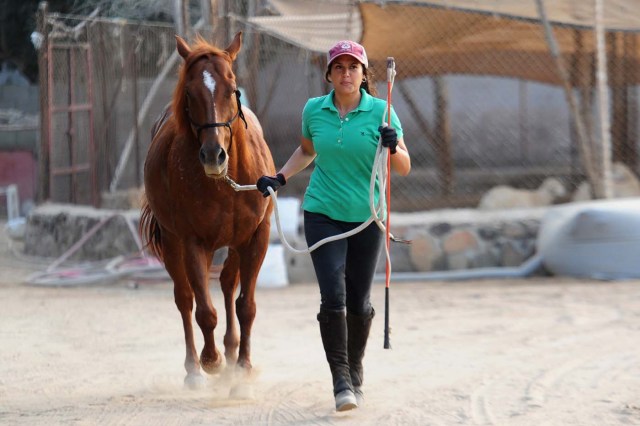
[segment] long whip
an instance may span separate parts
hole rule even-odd
[[[391,349],[390,340],[389,315],[389,296],[391,269],[390,252],[390,214],[391,210],[390,206],[391,196],[391,155],[388,151],[387,160],[386,193],[386,208],[387,206],[385,241],[387,254],[386,259],[385,288],[385,306],[384,329],[384,349]],[[395,77],[395,61],[393,57],[387,57],[387,122],[391,124],[391,106],[393,81]]]

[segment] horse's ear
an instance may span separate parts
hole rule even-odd
[[[237,55],[241,48],[242,44],[242,32],[238,32],[235,36],[233,41],[231,43],[225,50],[229,55],[233,62],[236,59]]]
[[[183,58],[187,58],[191,52],[190,48],[184,39],[178,35],[175,35],[176,41],[176,46],[179,53]]]

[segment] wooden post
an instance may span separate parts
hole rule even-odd
[[[569,73],[570,71],[570,85],[573,87],[580,87],[581,77],[580,59],[584,54],[582,34],[579,29],[572,29],[574,50],[571,59]],[[575,127],[575,123],[571,119],[570,124],[570,138],[571,144],[570,148],[571,166],[572,174],[575,174],[580,169],[579,164],[579,152],[577,134]],[[581,105],[582,106],[583,97],[581,97]],[[580,112],[581,114],[583,112],[581,107]]]
[[[245,30],[243,37],[243,48],[245,52],[244,58],[245,75],[244,86],[247,96],[247,101],[253,110],[257,111],[258,95],[259,67],[259,61],[260,33],[249,26]],[[249,0],[249,4],[247,14],[247,19],[254,17],[257,12],[256,0]]]
[[[42,37],[42,41],[38,49],[38,62],[40,117],[40,140],[37,146],[38,176],[38,181],[36,199],[38,203],[42,203],[50,198],[49,185],[49,162],[50,162],[48,145],[49,141],[49,128],[50,112],[48,106],[49,91],[48,82],[48,54],[49,34],[47,22],[48,8],[48,3],[45,1],[39,3],[36,17],[37,19],[37,31]]]
[[[130,67],[132,83],[133,101],[133,110],[135,113],[133,117],[134,141],[135,145],[134,157],[135,171],[135,178],[136,186],[140,187],[142,180],[141,160],[142,156],[140,150],[141,150],[139,137],[140,129],[140,125],[137,119],[137,114],[139,107],[138,80],[137,58],[136,51],[138,49],[139,41],[134,38],[131,43]]]
[[[618,41],[619,35],[613,32],[606,34],[607,48],[607,65],[611,91],[612,111],[611,131],[612,153],[612,160],[616,162],[625,162],[626,153],[625,148],[627,137],[627,133],[626,88],[624,84],[623,56],[620,51]]]
[[[216,0],[200,0],[200,4],[201,14],[203,22],[203,28],[207,31],[211,31],[213,23],[215,19],[213,14],[213,10],[214,4]]]
[[[227,44],[231,38],[230,29],[230,25],[228,16],[230,11],[228,0],[218,0],[218,10],[217,27],[215,32],[218,45],[226,46],[226,42]]]
[[[622,154],[624,163],[628,165],[633,171],[637,163],[637,155],[636,138],[632,137],[631,122],[631,112],[632,108],[631,103],[631,90],[629,83],[634,76],[630,70],[633,62],[629,56],[634,54],[632,48],[635,34],[629,33],[620,34],[622,38],[621,53],[621,57],[619,63],[620,70],[621,94],[623,98],[624,120],[623,119],[624,130],[623,150]]]
[[[217,38],[217,32],[219,25],[220,18],[219,17],[219,0],[200,0],[203,25],[202,27],[205,38],[212,42],[215,45],[219,46],[224,44],[223,41]]]
[[[523,164],[529,163],[529,131],[528,114],[529,116],[528,107],[528,85],[526,80],[520,79],[518,80],[519,86],[519,94],[518,99],[519,103],[518,112],[519,138],[520,144],[521,160]]]
[[[415,119],[421,132],[427,141],[432,145],[437,161],[437,165],[440,187],[440,194],[447,197],[453,193],[454,179],[455,181],[453,162],[451,151],[451,138],[448,111],[448,96],[445,83],[442,76],[433,77],[433,83],[435,96],[434,107],[436,113],[434,130],[425,118],[419,106],[414,100],[402,79],[396,83],[400,92],[405,100]]]
[[[580,97],[579,102],[579,113],[584,123],[586,132],[589,136],[595,134],[593,118],[593,107],[594,67],[595,63],[593,54],[585,49],[585,34],[584,30],[574,29],[574,53],[572,63],[572,85],[579,90]],[[580,148],[576,130],[573,121],[571,128],[572,144],[571,150],[572,156],[571,171],[573,177],[582,179],[582,169],[580,165],[579,150]],[[597,148],[593,144],[593,137],[589,141],[591,152]],[[576,184],[579,182],[572,182]]]
[[[448,93],[446,83],[442,76],[435,76],[433,79],[436,104],[435,137],[439,167],[442,196],[450,196],[453,192],[453,165],[451,145],[451,136],[448,109]]]
[[[638,139],[638,95],[636,86],[632,84],[628,84],[626,88],[627,93],[628,117],[628,140],[627,146],[629,151],[626,160],[631,169],[637,172],[638,162],[638,151],[637,147]],[[638,34],[634,33],[629,33],[625,35],[625,82],[627,83],[633,80],[634,73],[638,62],[637,52],[638,44]]]
[[[102,189],[106,182],[110,182],[116,162],[116,150],[114,147],[114,139],[110,124],[111,107],[109,105],[109,95],[106,71],[107,69],[108,54],[105,44],[105,32],[104,25],[98,24],[98,40],[95,58],[96,58],[96,77],[97,85],[100,90],[101,105],[100,107],[101,113],[97,121],[97,148],[98,158],[102,158],[101,172],[99,176],[100,186]]]
[[[583,120],[578,108],[577,102],[571,86],[569,77],[560,52],[550,23],[547,18],[543,0],[536,0],[540,20],[543,26],[547,43],[549,47],[550,53],[555,62],[559,78],[565,93],[565,97],[569,106],[569,109],[574,122],[579,142],[579,149],[583,167],[590,183],[595,190],[595,194],[598,198],[603,196],[601,190],[599,193],[600,183],[597,165],[594,160],[594,152],[591,146],[591,135],[588,134]]]
[[[188,8],[189,4],[189,0],[174,0],[174,22],[175,30],[177,34],[183,37],[188,37],[189,33],[190,26],[189,15],[189,10]]]
[[[611,143],[609,109],[609,100],[607,66],[607,54],[605,44],[605,32],[603,14],[604,6],[602,0],[595,0],[594,8],[596,41],[596,56],[597,68],[596,79],[598,91],[598,109],[600,125],[600,144],[599,155],[595,155],[599,160],[599,168],[601,181],[593,181],[592,183],[596,197],[608,199],[612,197],[611,167]]]

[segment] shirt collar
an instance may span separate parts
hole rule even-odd
[[[361,98],[359,105],[352,111],[368,111],[372,110],[373,106],[373,97],[367,93],[364,89],[360,88]],[[322,109],[329,109],[333,111],[338,112],[333,102],[334,90],[333,89],[325,98],[322,104]]]

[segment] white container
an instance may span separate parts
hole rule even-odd
[[[300,199],[293,197],[278,197],[277,202],[278,215],[284,236],[290,243],[297,240],[298,236],[298,230],[300,223]],[[275,242],[280,242],[280,238],[278,233],[274,209],[271,218],[270,241]]]
[[[284,253],[284,247],[280,244],[269,244],[267,252],[263,263],[258,275],[257,282],[257,287],[262,288],[277,288],[287,286],[289,283]]]
[[[615,200],[605,200],[556,206],[550,209],[543,219],[537,241],[538,251],[547,270],[556,275],[583,277],[608,280],[640,278],[640,264],[637,259],[640,248],[640,197]]]

